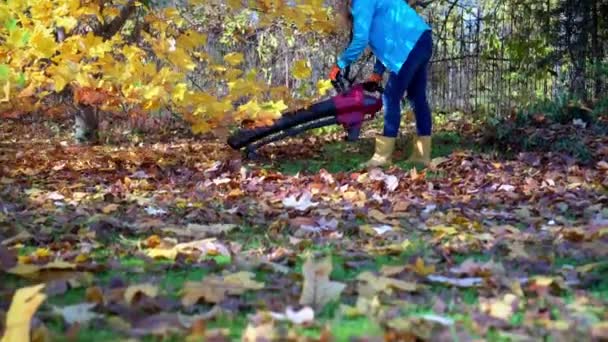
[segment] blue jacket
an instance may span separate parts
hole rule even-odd
[[[424,32],[432,28],[403,0],[353,0],[351,12],[353,17],[353,38],[349,46],[338,59],[337,64],[340,68],[344,68],[358,59],[368,45],[378,60],[392,72],[398,73],[418,40]]]

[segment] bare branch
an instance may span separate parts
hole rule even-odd
[[[130,0],[121,10],[119,15],[110,22],[102,26],[97,30],[96,30],[95,34],[104,38],[104,40],[108,40],[121,30],[125,23],[134,12],[135,12],[136,8],[135,0]]]

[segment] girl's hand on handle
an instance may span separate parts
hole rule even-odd
[[[382,75],[377,73],[373,73],[368,79],[368,83],[369,82],[380,84],[383,80],[383,76]]]
[[[337,80],[341,73],[341,69],[338,65],[334,65],[331,69],[329,75],[329,79],[332,81],[337,81]]]

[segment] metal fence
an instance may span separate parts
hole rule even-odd
[[[518,8],[513,8],[510,13],[496,11],[490,14],[479,9],[461,7],[450,10],[449,22],[444,16],[434,13],[427,13],[427,19],[433,27],[434,39],[434,52],[429,71],[429,100],[434,111],[445,112],[460,111],[468,113],[477,112],[503,114],[508,112],[514,107],[541,100],[554,98],[560,94],[567,92],[572,75],[572,65],[565,59],[557,58],[548,65],[526,64],[526,60],[509,58],[507,49],[511,48],[505,41],[517,34],[519,39],[525,43],[528,34],[531,39],[547,28],[542,26],[550,23],[535,22],[531,16],[518,15]],[[585,80],[587,89],[596,91],[599,75],[595,74]],[[556,51],[564,47],[555,47]],[[608,44],[603,43],[608,49]]]

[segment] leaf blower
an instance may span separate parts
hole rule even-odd
[[[288,137],[292,137],[309,130],[337,124],[342,125],[346,132],[346,141],[353,141],[358,140],[363,122],[373,119],[382,107],[382,96],[383,88],[379,84],[372,82],[356,83],[347,77],[350,73],[350,68],[346,68],[344,75],[340,75],[336,81],[332,81],[333,86],[338,94],[330,98],[313,104],[309,107],[285,113],[271,125],[249,129],[243,129],[239,130],[229,137],[227,142],[230,147],[236,150],[244,148],[248,158],[255,158],[257,149],[268,144]]]

